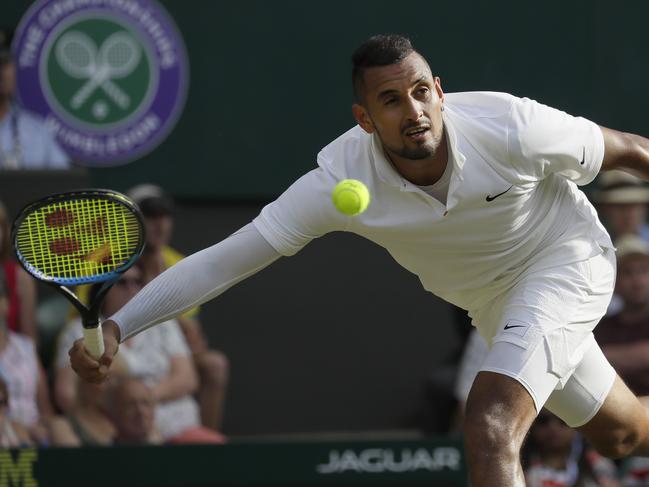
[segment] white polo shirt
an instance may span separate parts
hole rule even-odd
[[[311,240],[332,231],[350,231],[382,246],[404,267],[419,277],[425,289],[470,312],[474,317],[497,296],[511,288],[526,269],[557,266],[586,259],[601,252],[601,247],[613,247],[610,238],[598,219],[595,210],[577,186],[589,183],[598,173],[604,156],[604,143],[601,131],[596,124],[527,99],[494,92],[466,92],[446,95],[443,115],[448,138],[452,171],[446,206],[403,178],[386,158],[379,140],[356,126],[325,147],[318,155],[318,167],[298,180],[275,201],[266,206],[254,221],[256,227],[273,248],[283,255],[295,254]],[[347,217],[336,211],[331,202],[331,191],[338,182],[346,177],[364,181],[373,199],[367,211],[355,217]]]

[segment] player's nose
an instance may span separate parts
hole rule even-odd
[[[419,101],[411,97],[409,97],[404,105],[405,107],[407,120],[418,121],[423,115],[423,109]]]

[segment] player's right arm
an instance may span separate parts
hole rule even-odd
[[[102,382],[107,376],[112,357],[117,350],[118,344],[149,327],[167,320],[222,293],[230,287],[262,269],[280,257],[279,253],[271,246],[251,223],[219,243],[185,258],[155,278],[118,312],[102,325],[106,352],[99,362],[92,360],[85,352],[82,342],[75,342],[70,352],[71,363],[74,370],[83,378],[92,382]]]
[[[649,181],[649,139],[638,135],[615,130],[604,127],[600,127],[604,138],[605,146],[604,158],[601,169],[602,171],[613,170],[624,170]]]
[[[135,297],[113,316],[103,324],[104,340],[107,352],[99,361],[95,361],[85,353],[82,343],[75,343],[70,351],[71,365],[82,378],[94,382],[102,382],[107,376],[110,364],[119,344],[131,336],[218,296],[235,284],[263,269],[283,255],[293,255],[311,240],[330,231],[344,228],[348,221],[335,210],[329,199],[334,180],[318,168],[302,177],[274,202],[268,205],[254,221],[219,243],[187,257],[158,276],[145,286]]]

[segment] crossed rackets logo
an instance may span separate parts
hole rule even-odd
[[[66,33],[58,40],[55,50],[55,56],[61,68],[68,76],[86,81],[75,93],[70,101],[70,106],[77,111],[99,88],[117,105],[123,109],[128,109],[131,104],[130,97],[112,80],[124,78],[133,73],[141,60],[141,48],[134,38],[126,32],[116,32],[111,35],[99,46],[87,35],[79,31],[71,31]]]

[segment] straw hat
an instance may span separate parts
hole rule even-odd
[[[623,171],[615,170],[601,173],[598,179],[599,185],[599,189],[594,192],[593,199],[596,203],[610,203],[614,204],[635,203],[649,203],[649,186],[642,180],[635,176]]]
[[[619,259],[626,256],[633,255],[640,255],[649,256],[649,242],[638,236],[633,234],[626,234],[617,239],[615,243],[617,250],[617,258]]]

